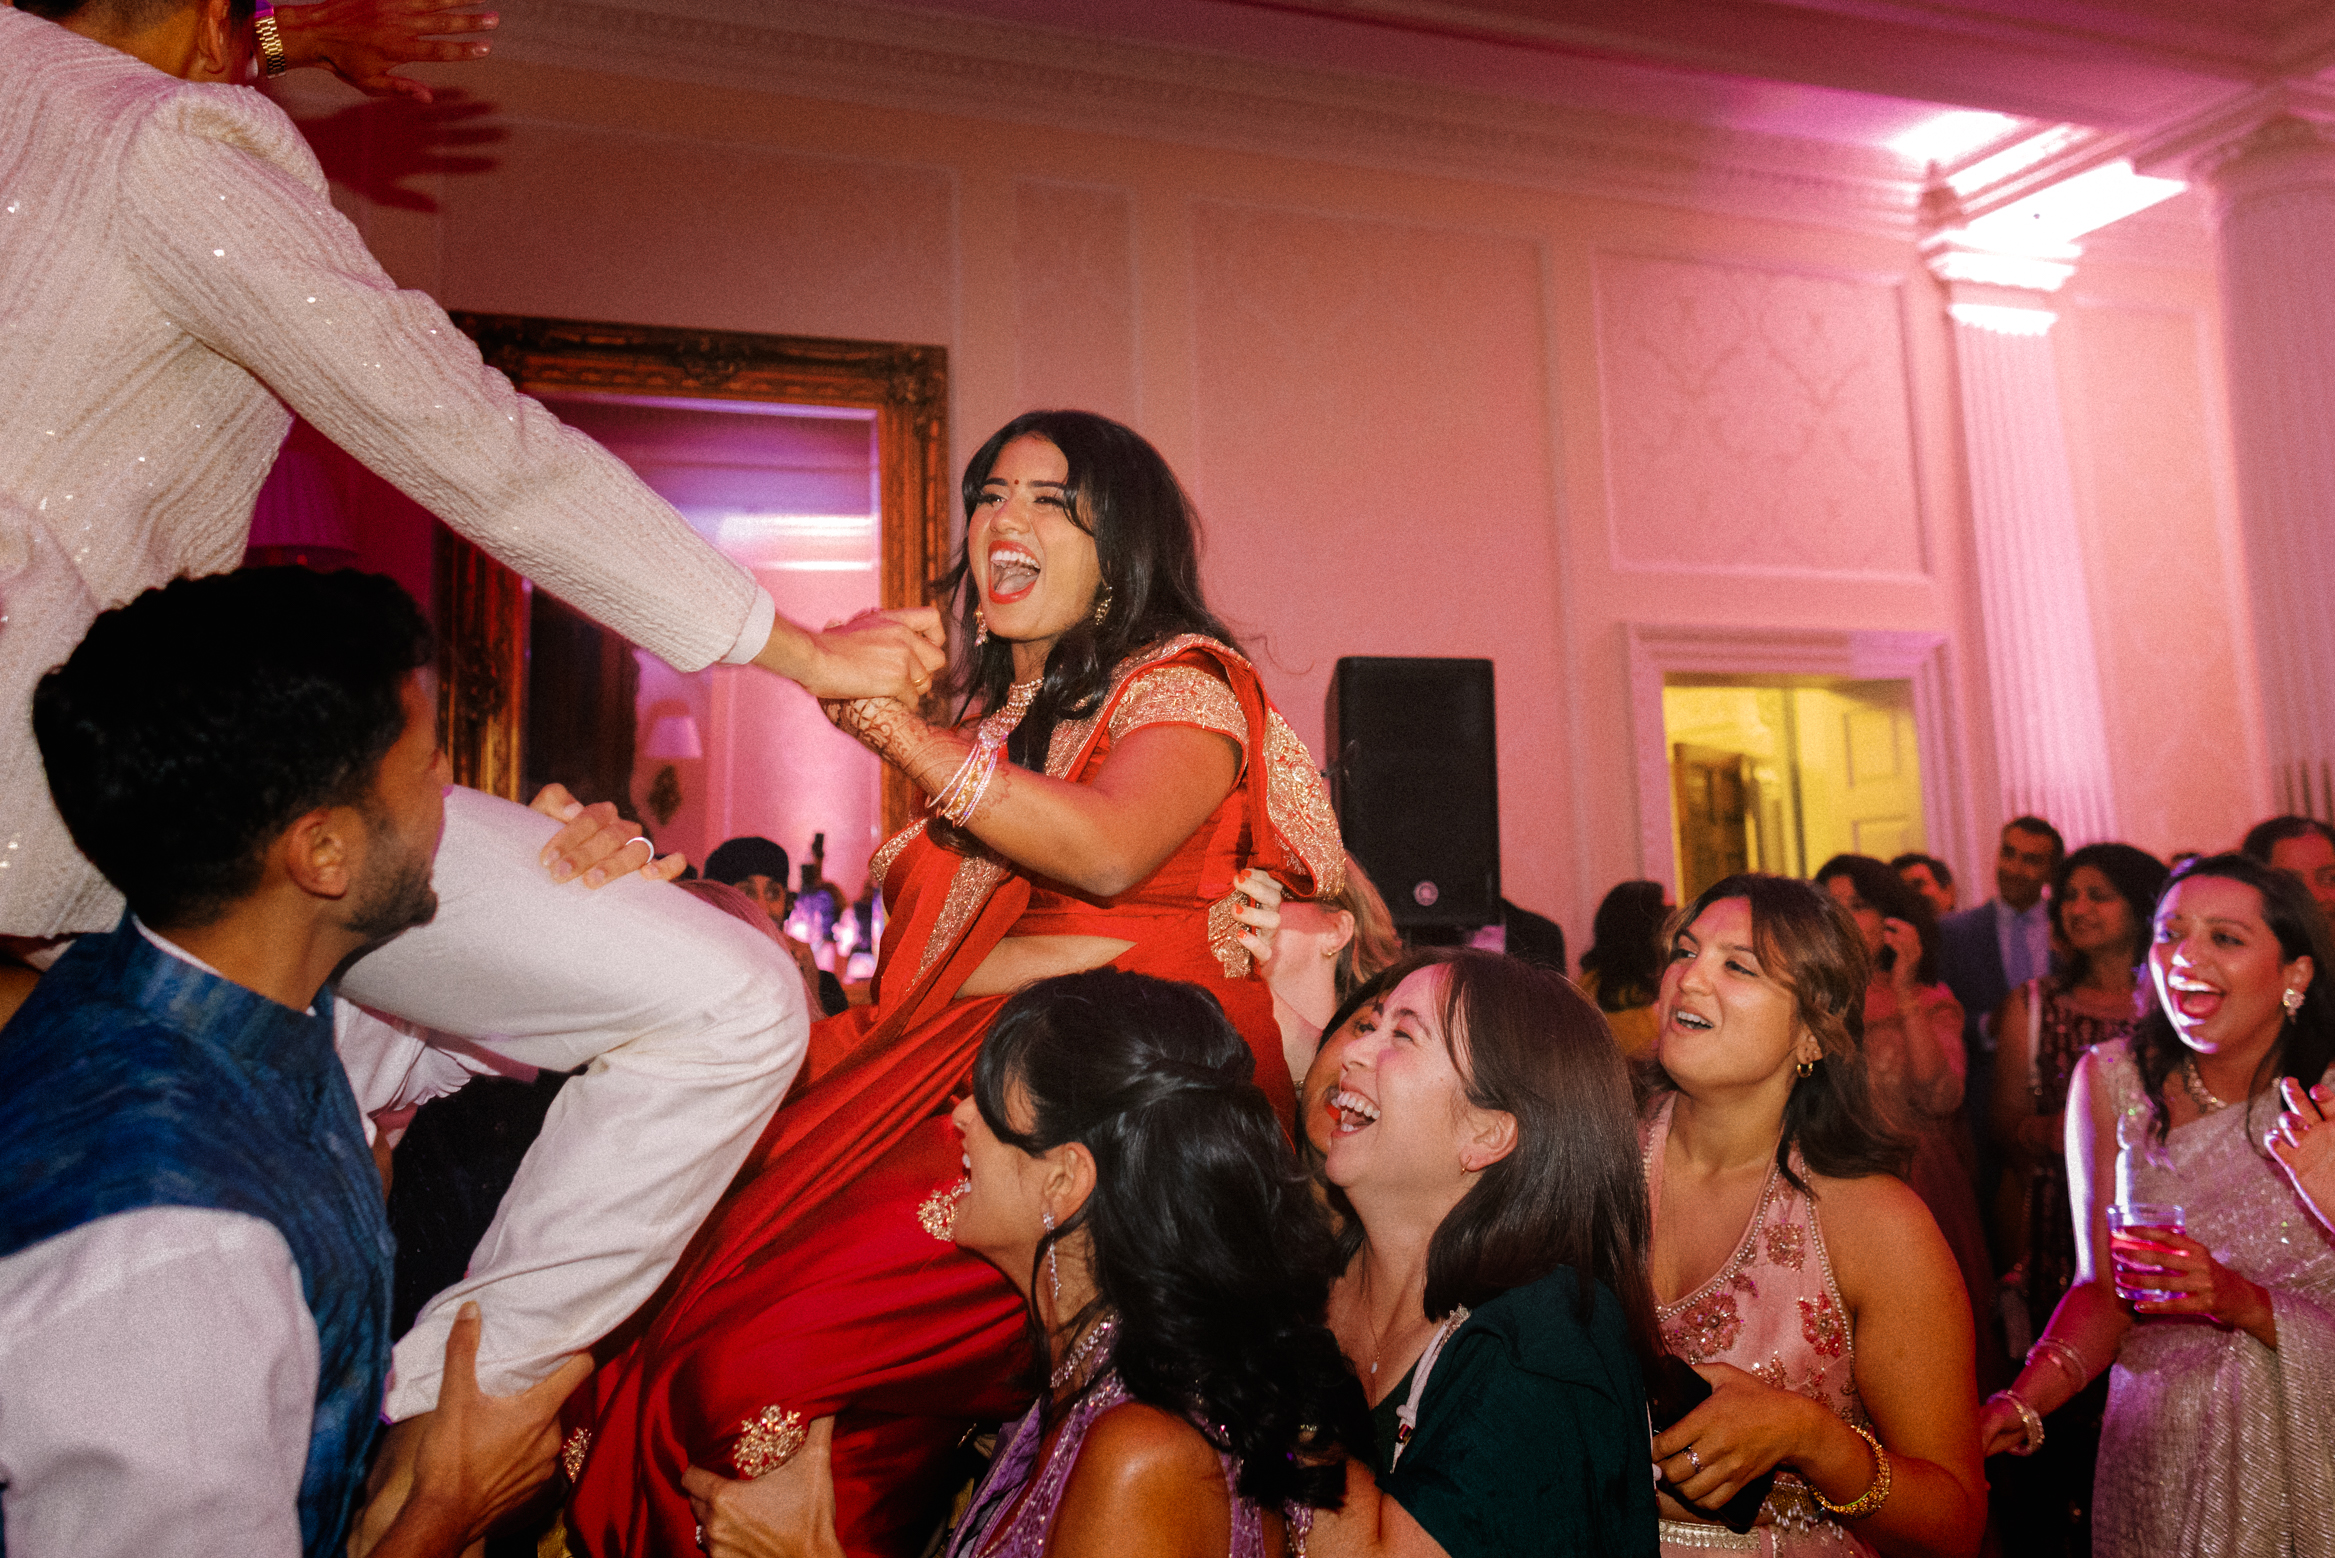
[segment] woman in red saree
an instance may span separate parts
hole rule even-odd
[[[802,1076],[644,1322],[570,1405],[568,1543],[593,1557],[693,1554],[698,1535],[680,1479],[690,1464],[749,1478],[784,1465],[813,1419],[835,1413],[836,1526],[847,1553],[915,1553],[943,1514],[938,1474],[968,1423],[1014,1416],[1027,1402],[1022,1302],[991,1266],[954,1248],[949,1230],[962,1159],[948,1118],[991,1018],[1009,993],[1037,979],[1103,965],[1197,984],[1214,995],[1257,1056],[1257,1080],[1288,1125],[1294,1098],[1271,998],[1242,942],[1242,873],[1260,867],[1301,897],[1337,892],[1344,856],[1319,774],[1200,595],[1192,510],[1166,462],[1131,430],[1084,412],[1020,416],[977,452],[965,473],[966,544],[955,574],[971,648],[953,690],[982,719],[948,730],[887,699],[830,707],[830,715],[934,797],[931,814],[885,845],[872,865],[890,912],[871,1004],[816,1025]]]

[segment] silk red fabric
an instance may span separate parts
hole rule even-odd
[[[1101,711],[1058,735],[1049,771],[1075,782],[1092,774],[1112,747],[1111,716],[1140,672],[1169,664],[1206,667],[1231,686],[1249,726],[1242,780],[1176,854],[1134,890],[1107,902],[963,856],[920,834],[895,856],[883,879],[889,917],[873,1004],[815,1025],[807,1069],[632,1338],[569,1403],[570,1549],[600,1558],[690,1558],[697,1526],[678,1481],[689,1464],[738,1477],[796,1424],[833,1412],[838,1534],[851,1554],[913,1554],[939,1519],[934,1473],[970,1422],[1011,1417],[1027,1404],[1014,1379],[1026,1361],[1022,1301],[1000,1273],[946,1240],[944,1193],[961,1178],[959,1145],[945,1113],[966,1088],[980,1040],[1004,997],[954,998],[954,993],[1002,939],[1015,934],[1090,934],[1133,942],[1112,966],[1198,984],[1213,992],[1257,1056],[1257,1077],[1287,1125],[1295,1103],[1268,991],[1228,942],[1223,902],[1241,870],[1261,864],[1298,892],[1310,892],[1336,837],[1323,806],[1295,848],[1270,819],[1288,814],[1293,738],[1277,745],[1279,773],[1265,760],[1272,728],[1286,736],[1245,659],[1207,640],[1183,640],[1122,674]]]

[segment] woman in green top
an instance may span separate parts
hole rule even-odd
[[[1416,968],[1386,996],[1373,1021],[1331,1036],[1342,1045],[1326,1174],[1351,1207],[1350,1258],[1332,1291],[1328,1319],[1375,1410],[1396,1415],[1373,1469],[1350,1466],[1347,1507],[1318,1515],[1309,1549],[1314,1558],[1373,1553],[1474,1558],[1530,1552],[1653,1555],[1658,1551],[1642,1376],[1658,1345],[1646,1263],[1650,1224],[1625,1068],[1596,1009],[1561,978],[1498,955],[1465,951]]]

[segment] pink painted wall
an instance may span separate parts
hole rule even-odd
[[[955,114],[944,100],[901,111],[495,60],[452,75],[498,138],[475,149],[491,167],[448,175],[390,154],[401,132],[336,119],[376,169],[338,190],[395,276],[459,308],[938,343],[949,348],[957,458],[1027,406],[1078,403],[1130,420],[1166,452],[1202,504],[1211,597],[1252,640],[1270,688],[1317,754],[1327,676],[1339,654],[1489,654],[1498,664],[1503,838],[1508,896],[1562,919],[1579,948],[1604,888],[1642,870],[1626,625],[1945,634],[1951,753],[1965,827],[1931,844],[1979,877],[1998,814],[1951,359],[1941,297],[1906,241],[1524,187],[1001,122]],[[2079,279],[2061,341],[2083,500],[2118,789],[2135,841],[2160,849],[2224,839],[2259,799],[2192,750],[2204,727],[2167,741],[2161,702],[2170,676],[2218,709],[2249,702],[2207,274],[2126,266]],[[2149,636],[2146,624],[2199,601],[2191,643]],[[342,103],[328,83],[297,112],[326,121]]]

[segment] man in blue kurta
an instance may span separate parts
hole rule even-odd
[[[409,597],[386,578],[276,568],[175,582],[100,617],[72,656],[39,684],[33,720],[53,794],[78,846],[122,892],[130,906],[115,931],[75,942],[0,1036],[0,1554],[339,1554],[362,1481],[388,1374],[391,1241],[363,1121],[336,1053],[329,976],[357,953],[430,918],[446,776],[424,681],[429,631]],[[475,1313],[448,1346],[448,1383],[411,1497],[376,1554],[457,1553],[536,1464],[546,1474],[557,1403],[585,1370],[580,1358],[523,1397],[481,1399],[470,1382]]]

